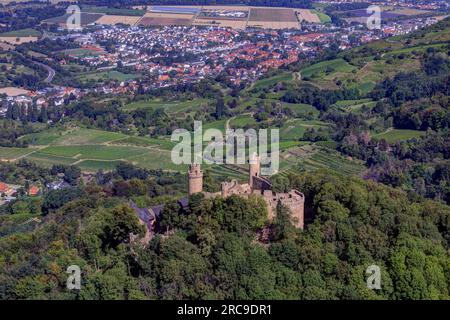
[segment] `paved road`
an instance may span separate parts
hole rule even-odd
[[[44,81],[44,82],[49,83],[51,83],[56,73],[54,69],[49,66],[39,62],[33,62],[41,66],[47,70],[48,71],[48,75]]]
[[[52,82],[55,75],[56,75],[56,71],[52,68],[49,66],[42,63],[35,61],[31,61],[34,63],[41,66],[47,70],[48,74],[46,78],[45,77],[44,82],[49,83],[51,83]],[[30,59],[30,58],[18,52],[17,52],[19,55],[26,59]]]

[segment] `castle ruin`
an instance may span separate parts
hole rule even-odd
[[[188,191],[190,195],[197,193],[203,193],[208,198],[219,196],[226,198],[232,195],[237,195],[245,198],[251,195],[259,195],[265,200],[268,210],[269,220],[273,220],[276,215],[276,209],[278,202],[290,209],[294,224],[298,228],[303,229],[304,225],[304,205],[305,199],[304,194],[296,190],[292,190],[285,193],[279,193],[272,191],[272,185],[270,181],[260,176],[260,158],[254,153],[249,162],[249,174],[248,183],[239,184],[236,180],[221,183],[221,191],[216,193],[211,193],[203,192],[203,174],[199,164],[191,164],[188,173],[189,183],[189,187]]]

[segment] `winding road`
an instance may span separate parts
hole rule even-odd
[[[56,71],[52,68],[49,66],[39,62],[33,61],[36,64],[41,66],[47,70],[48,71],[48,75],[47,76],[45,80],[44,78],[44,82],[49,83],[51,83],[53,79],[56,74]]]
[[[43,81],[47,83],[51,83],[56,74],[56,72],[54,69],[47,65],[40,62],[35,61],[31,58],[29,56],[25,56],[24,54],[17,52],[17,54],[18,54],[25,59],[31,60],[34,63],[46,69],[48,73],[47,77],[43,80]]]

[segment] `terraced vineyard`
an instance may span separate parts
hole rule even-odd
[[[208,167],[204,170],[210,171],[209,172],[213,178],[226,180],[235,179],[239,181],[244,181],[248,176],[240,170],[236,168],[232,168],[229,166],[217,165],[212,166]]]
[[[296,154],[282,159],[280,166],[280,175],[288,177],[288,175],[298,171],[298,167],[309,171],[313,171],[321,169],[324,169],[347,175],[359,175],[363,172],[365,168],[362,162],[349,159],[340,155],[339,153],[330,149],[322,148],[315,145],[311,145],[299,148],[301,152],[296,152]]]

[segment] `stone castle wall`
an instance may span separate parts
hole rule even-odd
[[[303,229],[304,225],[304,206],[305,198],[303,194],[296,190],[292,190],[286,193],[279,193],[273,192],[271,183],[266,179],[259,176],[260,170],[259,158],[256,157],[256,163],[250,164],[249,177],[249,182],[244,184],[240,184],[235,180],[221,183],[221,192],[215,193],[207,193],[203,191],[203,174],[199,165],[194,164],[190,166],[188,174],[189,180],[189,195],[200,192],[204,193],[205,197],[209,198],[217,196],[228,197],[232,195],[236,195],[247,198],[252,194],[261,195],[267,204],[269,221],[273,219],[276,215],[276,208],[279,201],[291,211],[294,225],[298,228]]]

